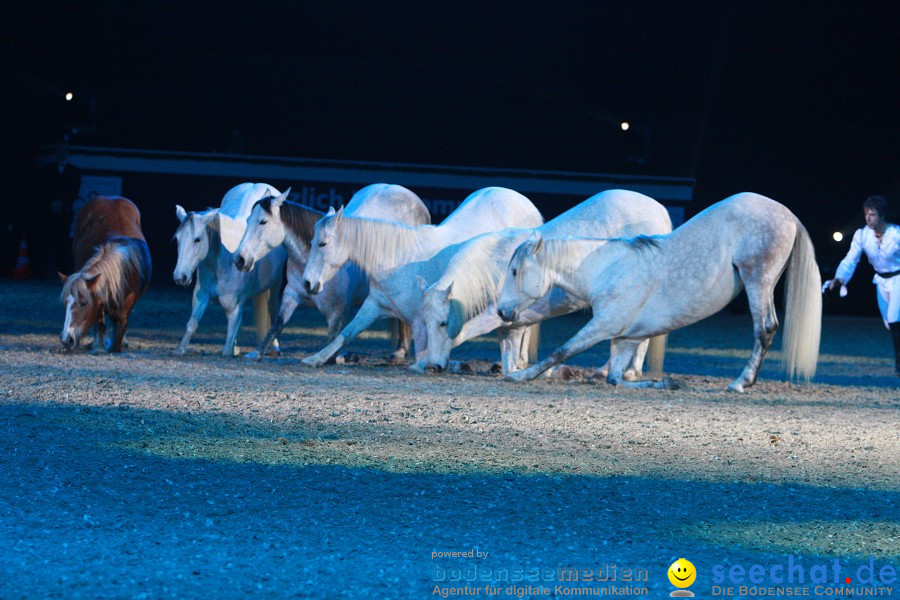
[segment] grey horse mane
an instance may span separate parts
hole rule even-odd
[[[309,246],[315,232],[315,225],[325,214],[315,209],[298,203],[286,200],[281,204],[280,213],[282,222],[300,241]],[[256,202],[254,206],[259,205],[267,214],[272,215],[272,208],[271,203],[275,196],[267,196]]]

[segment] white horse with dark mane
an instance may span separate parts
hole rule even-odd
[[[226,357],[239,355],[240,351],[235,342],[241,325],[243,306],[248,299],[253,298],[257,340],[262,340],[270,326],[270,312],[269,301],[273,291],[277,294],[281,285],[286,254],[282,249],[273,252],[247,272],[239,271],[234,264],[234,254],[246,226],[246,219],[255,203],[265,197],[280,194],[275,188],[266,184],[243,183],[229,190],[224,197],[220,208],[197,212],[187,212],[180,205],[176,205],[176,216],[180,223],[174,237],[178,246],[178,258],[173,277],[177,285],[188,286],[196,273],[192,304],[192,312],[183,337],[173,352],[183,354],[211,300],[216,297],[226,313],[227,321],[226,341],[222,353]],[[277,340],[274,345],[277,351]]]
[[[611,237],[666,234],[673,230],[667,209],[654,200],[637,192],[622,190],[609,190],[596,194],[534,230],[513,229],[483,234],[464,243],[451,261],[444,275],[425,290],[422,315],[427,332],[427,357],[421,367],[444,369],[448,367],[451,349],[469,340],[497,329],[500,337],[502,371],[504,375],[527,366],[528,358],[515,343],[516,331],[549,318],[566,314],[591,307],[586,299],[574,296],[554,287],[535,303],[517,313],[517,319],[511,323],[503,320],[497,312],[497,302],[513,252],[535,232],[546,238],[570,236],[591,237]],[[635,379],[642,374],[643,361],[648,345],[648,340],[640,345],[624,375],[625,379]],[[665,350],[665,336],[654,340],[650,357],[653,371],[661,371]],[[604,377],[608,371],[608,363],[598,370]]]
[[[711,206],[668,235],[607,240],[583,239],[534,239],[516,249],[500,299],[499,310],[504,319],[515,320],[518,311],[541,297],[554,285],[589,301],[594,312],[590,321],[571,339],[538,364],[506,376],[511,381],[524,381],[605,339],[612,339],[618,350],[610,365],[608,382],[621,382],[623,371],[640,340],[695,323],[723,309],[742,289],[746,290],[753,322],[755,343],[749,360],[741,374],[728,387],[740,393],[755,382],[763,359],[778,327],[773,288],[787,268],[785,330],[782,351],[786,375],[810,379],[816,371],[821,325],[821,280],[810,237],[796,216],[784,206],[758,194],[740,193]],[[670,381],[624,382],[624,386],[669,387]]]
[[[345,343],[354,338],[378,319],[391,316],[399,318],[412,326],[417,362],[423,359],[427,341],[420,315],[422,303],[422,287],[416,283],[419,277],[428,285],[441,276],[461,243],[481,233],[513,227],[534,227],[543,223],[540,213],[529,200],[517,192],[505,188],[491,187],[474,192],[438,226],[425,225],[414,227],[378,220],[345,215],[343,209],[329,214],[316,224],[316,231],[304,277],[304,288],[312,294],[319,293],[325,283],[347,262],[353,262],[368,274],[370,289],[369,295],[352,321],[321,351],[303,360],[306,365],[320,366],[332,357]]]
[[[274,339],[278,336],[301,302],[311,302],[326,319],[328,330],[328,341],[332,340],[347,324],[351,307],[362,303],[369,293],[368,283],[364,273],[354,264],[345,264],[335,276],[326,283],[320,293],[311,296],[302,287],[302,276],[309,254],[316,223],[324,216],[322,212],[287,200],[290,190],[278,196],[263,198],[254,205],[247,220],[247,227],[235,254],[235,264],[239,270],[247,271],[276,248],[283,248],[288,252],[287,269],[287,284],[283,293],[279,313],[268,334],[257,350],[258,356],[263,356]],[[355,193],[343,212],[348,216],[378,218],[414,226],[429,224],[431,220],[427,207],[416,194],[402,186],[380,183],[366,186]],[[394,345],[404,355],[409,351],[411,342],[410,326],[395,321],[392,327]]]

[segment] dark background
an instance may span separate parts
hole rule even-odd
[[[33,163],[39,145],[57,142],[70,130],[72,144],[325,158],[605,172],[694,177],[698,184],[689,214],[738,191],[755,191],[782,201],[798,215],[812,233],[826,278],[847,249],[853,226],[862,226],[861,203],[871,193],[885,193],[900,204],[900,116],[897,87],[900,59],[897,3],[797,2],[422,2],[287,2],[283,3],[123,2],[9,3],[2,9],[3,149],[6,232],[38,205],[33,199],[40,189]],[[865,310],[875,310],[868,270],[862,269],[854,280],[854,295],[866,295]],[[838,228],[848,237],[841,245],[830,239]],[[633,123],[628,133],[618,127],[623,119]]]

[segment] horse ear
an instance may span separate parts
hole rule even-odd
[[[451,282],[445,292],[445,296],[449,301],[453,288],[454,282]]]
[[[272,205],[276,207],[280,207],[288,197],[290,193],[291,189],[290,186],[287,190],[272,200]]]
[[[331,216],[335,214],[336,212],[333,206],[330,206],[325,216]]]
[[[342,204],[337,211],[335,217],[335,223],[336,225],[340,223],[343,215],[344,206]]]
[[[447,334],[452,339],[456,338],[460,333],[464,322],[464,312],[462,302],[458,300],[454,299],[450,301],[450,309],[447,324]]]
[[[219,209],[210,209],[205,212],[200,214],[200,219],[201,223],[205,226],[211,222],[217,217],[219,213]]]
[[[57,274],[62,284],[64,284],[67,282],[68,276],[58,271]]]
[[[425,290],[428,286],[427,282],[421,275],[417,275],[416,277],[416,281],[420,290],[420,291],[424,292]]]
[[[184,222],[188,215],[184,208],[180,205],[176,205],[176,216],[179,222]]]
[[[87,283],[88,287],[92,287],[98,279],[99,273],[94,273],[92,274],[87,274],[82,276],[82,279]]]
[[[541,250],[543,243],[543,238],[538,233],[537,238],[537,239],[532,250],[532,254],[535,255]]]

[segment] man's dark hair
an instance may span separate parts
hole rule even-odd
[[[867,198],[863,206],[864,211],[871,209],[877,211],[882,218],[882,219],[888,220],[890,209],[890,204],[887,198],[881,195],[874,195]]]

